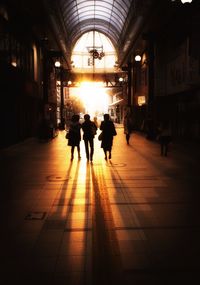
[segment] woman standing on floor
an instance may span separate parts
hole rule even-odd
[[[80,153],[80,149],[81,133],[80,134],[81,124],[79,122],[80,116],[78,115],[73,115],[71,119],[71,122],[69,128],[69,134],[68,145],[71,146],[71,160],[75,159],[74,158],[74,151],[75,147],[77,147],[78,155],[78,159],[81,159]]]
[[[110,118],[109,114],[104,114],[104,121],[101,122],[100,129],[102,132],[102,138],[101,149],[102,147],[105,155],[105,160],[107,160],[107,151],[109,154],[109,159],[111,159],[111,154],[113,142],[113,136],[116,136],[117,134],[117,133],[115,129],[114,123],[110,120]]]

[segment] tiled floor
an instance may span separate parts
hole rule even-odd
[[[160,157],[159,144],[145,139],[141,134],[132,134],[130,146],[126,145],[122,127],[118,129],[114,142],[112,159],[106,162],[99,141],[95,139],[95,151],[93,164],[87,163],[85,158],[83,141],[81,144],[82,158],[79,162],[76,156],[73,162],[70,161],[70,149],[67,145],[64,132],[60,132],[57,138],[45,143],[34,140],[29,140],[25,142],[0,151],[1,167],[1,177],[0,181],[1,191],[0,214],[1,232],[0,255],[1,260],[0,279],[2,285],[20,284],[67,285],[81,285],[136,284],[140,285],[149,284],[200,284],[200,225],[199,188],[200,182],[199,167],[200,149],[194,145],[172,144],[168,157]]]

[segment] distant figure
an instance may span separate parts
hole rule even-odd
[[[98,121],[96,115],[93,119],[93,121],[95,124],[98,130]]]
[[[132,119],[131,114],[129,110],[128,109],[124,117],[124,133],[126,137],[126,140],[128,146],[129,144],[130,137],[132,130]]]
[[[169,144],[171,141],[171,130],[169,126],[169,122],[166,121],[162,123],[160,128],[159,129],[159,135],[160,151],[162,156],[167,156],[168,154]]]
[[[85,146],[86,157],[89,162],[90,159],[91,163],[93,161],[94,145],[94,137],[96,134],[97,128],[95,124],[95,123],[90,120],[90,116],[89,114],[85,114],[84,117],[84,122],[82,123],[83,137],[84,142]]]
[[[110,118],[109,114],[104,114],[104,121],[102,121],[100,126],[100,130],[102,130],[102,136],[101,149],[102,147],[105,155],[105,160],[107,160],[107,152],[109,152],[109,159],[111,159],[111,154],[113,142],[113,136],[117,135],[117,133],[114,124],[110,119]]]
[[[80,116],[78,115],[73,115],[71,119],[71,122],[69,126],[69,134],[68,145],[71,146],[71,160],[75,159],[74,158],[74,151],[75,147],[77,147],[78,155],[78,159],[81,159],[80,153],[80,149],[81,133],[80,134],[81,124],[79,122]]]

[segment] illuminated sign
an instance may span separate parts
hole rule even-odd
[[[146,102],[146,100],[145,96],[138,96],[138,105],[141,106],[145,104]]]

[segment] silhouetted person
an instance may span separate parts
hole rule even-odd
[[[81,124],[79,122],[80,117],[78,116],[80,115],[73,115],[71,119],[71,122],[69,126],[69,134],[68,145],[71,146],[71,160],[75,159],[74,158],[74,151],[75,147],[77,147],[78,155],[79,160],[81,158],[80,153],[80,149],[81,133],[80,134]]]
[[[102,121],[100,126],[100,130],[102,130],[102,136],[101,149],[102,147],[105,155],[105,159],[107,160],[107,151],[109,154],[109,159],[111,159],[111,154],[113,142],[113,136],[117,135],[114,124],[110,119],[110,118],[109,114],[104,114],[104,121]]]
[[[171,130],[169,126],[169,122],[165,121],[165,123],[164,121],[159,129],[159,135],[160,151],[162,156],[167,156],[168,152],[169,144],[171,141]]]
[[[84,117],[84,122],[82,123],[83,137],[84,142],[85,146],[86,158],[92,162],[93,161],[94,145],[94,137],[96,133],[97,129],[95,123],[90,120],[90,116],[89,114],[85,114]]]
[[[129,110],[128,109],[124,117],[124,132],[126,139],[127,144],[129,145],[129,142],[130,136],[132,132],[132,119],[131,114]]]

